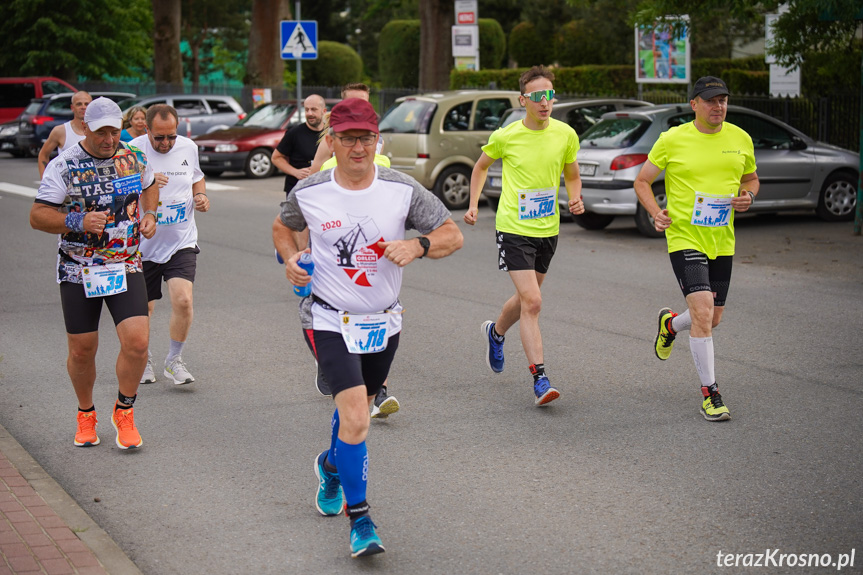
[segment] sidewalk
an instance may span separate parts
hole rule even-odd
[[[42,574],[49,575],[141,575],[140,571],[116,544],[39,465],[0,424],[0,575]]]

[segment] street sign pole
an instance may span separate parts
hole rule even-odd
[[[300,108],[302,105],[302,71],[301,58],[296,58],[296,73],[297,81],[296,79],[297,101],[297,113],[299,118]],[[300,6],[300,1],[297,0],[295,4],[295,18],[297,21],[301,21]]]

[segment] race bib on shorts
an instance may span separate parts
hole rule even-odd
[[[692,213],[691,224],[704,227],[721,227],[730,225],[731,205],[732,196],[715,196],[696,191],[695,200]]]
[[[126,280],[125,263],[115,263],[100,266],[90,267],[84,267],[82,271],[82,278],[85,291],[86,298],[110,296],[125,292],[127,288]]]
[[[367,314],[354,314],[347,312],[340,312],[341,326],[341,334],[350,354],[366,354],[375,353],[385,350],[387,346],[389,319],[387,313]]]
[[[525,220],[534,219],[556,215],[556,188],[545,188],[547,189],[518,190],[519,210],[519,220]]]

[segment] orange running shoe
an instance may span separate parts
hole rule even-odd
[[[81,447],[86,447],[98,445],[100,441],[96,431],[97,423],[96,411],[84,412],[78,411],[77,418],[77,431],[75,436],[74,445]]]
[[[112,423],[117,432],[116,443],[120,449],[126,449],[137,448],[142,445],[142,440],[134,422],[134,408],[122,409],[117,409],[116,404],[112,417]]]

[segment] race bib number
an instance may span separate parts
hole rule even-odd
[[[127,291],[125,267],[125,263],[117,263],[113,264],[107,264],[102,266],[84,267],[82,271],[82,276],[85,293],[86,298],[111,296]]]
[[[732,196],[714,196],[696,191],[695,202],[693,208],[691,223],[693,225],[705,227],[721,227],[730,225],[731,204]]]
[[[548,189],[518,190],[519,208],[519,220],[525,220],[534,219],[556,215],[556,188],[546,188]]]
[[[376,353],[386,349],[388,340],[388,329],[389,321],[387,313],[371,314],[352,314],[348,312],[340,312],[341,326],[341,332],[349,353],[354,354],[363,354]]]
[[[189,218],[187,210],[187,204],[185,200],[159,202],[158,210],[157,225],[173,225],[186,222]]]

